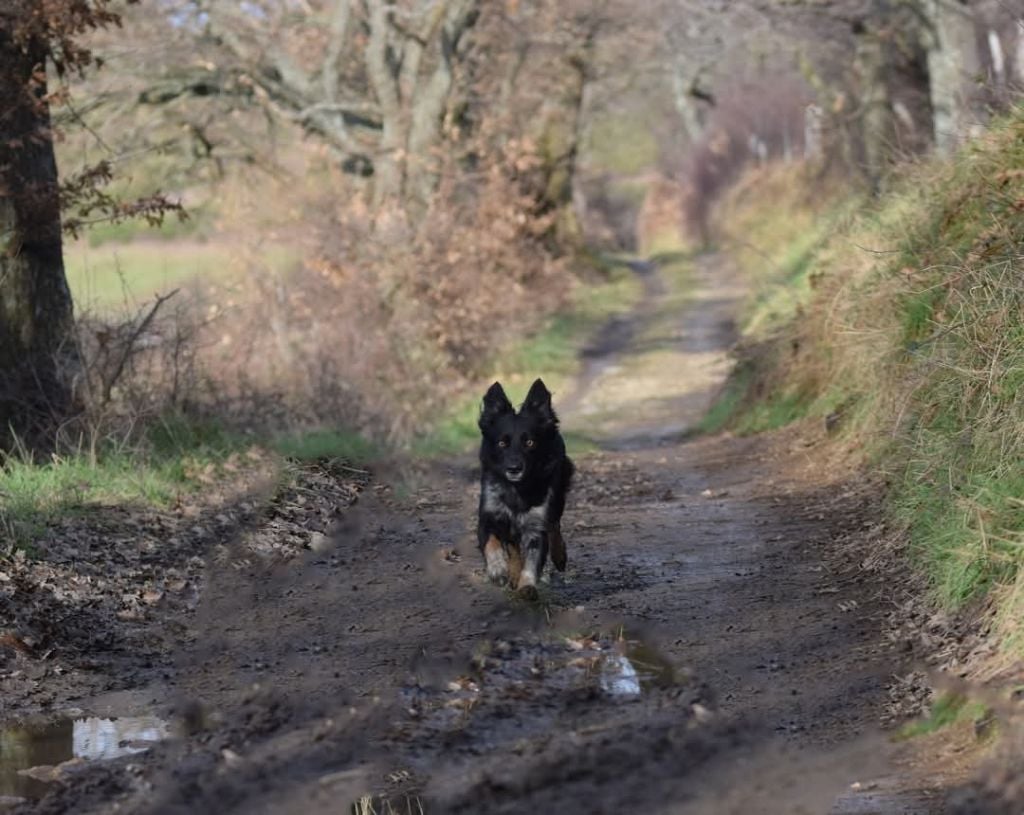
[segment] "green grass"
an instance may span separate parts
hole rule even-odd
[[[833,208],[840,215],[819,232],[805,213],[778,206],[779,184],[768,195],[747,189],[746,207],[737,221],[760,240],[783,235],[767,252],[780,294],[755,301],[747,330],[768,327],[767,336],[749,344],[751,355],[736,371],[704,422],[704,429],[754,432],[846,407],[841,433],[865,454],[865,463],[889,475],[888,511],[908,536],[912,560],[930,580],[934,602],[949,609],[994,608],[1004,641],[1024,648],[1021,619],[997,605],[1019,603],[1024,589],[1024,290],[1021,286],[1024,227],[1024,108],[1019,108],[952,159],[935,159],[912,167],[871,203],[855,196]],[[779,224],[780,208],[803,229],[796,234]]]
[[[553,316],[537,334],[495,356],[489,376],[482,379],[477,390],[460,398],[429,431],[413,441],[410,451],[419,458],[434,458],[463,453],[479,442],[478,420],[480,399],[487,386],[494,381],[501,381],[513,405],[521,403],[534,379],[541,376],[557,398],[560,390],[568,385],[579,366],[579,352],[585,342],[605,321],[615,314],[627,312],[639,298],[641,289],[635,275],[622,264],[612,262],[606,266],[607,281],[580,289],[571,308]],[[584,436],[566,434],[566,441],[571,453],[581,453],[594,447]]]
[[[181,498],[209,489],[212,484],[229,480],[238,469],[229,463],[254,446],[252,437],[227,431],[218,423],[171,416],[153,423],[142,438],[120,446],[109,441],[90,449],[81,449],[40,462],[15,455],[7,456],[0,465],[0,533],[19,547],[31,551],[32,541],[45,526],[84,509],[107,506],[146,506],[165,509]],[[280,456],[302,462],[332,457],[363,465],[379,452],[377,447],[355,433],[338,430],[320,430],[269,439],[264,446]]]
[[[30,547],[33,538],[43,526],[89,506],[144,504],[164,508],[183,494],[200,488],[240,444],[213,425],[200,424],[192,425],[176,418],[155,424],[143,442],[130,447],[104,443],[91,450],[83,449],[64,455],[55,455],[45,462],[36,462],[24,457],[8,456],[0,467],[0,529],[6,528],[17,545]]]
[[[753,433],[769,431],[783,427],[808,415],[813,401],[807,395],[797,392],[781,392],[772,394],[767,400],[755,402],[737,421],[735,428],[738,435],[748,435]]]
[[[194,285],[226,287],[242,287],[247,270],[237,248],[227,243],[186,240],[174,242],[147,240],[121,244],[110,242],[94,247],[84,240],[68,245],[64,254],[67,276],[78,311],[96,311],[104,313],[126,309],[132,311],[156,294]],[[269,246],[260,255],[260,262],[274,270],[283,270],[296,261],[295,251],[283,246]]]
[[[358,463],[368,462],[382,454],[382,448],[377,444],[356,432],[336,429],[320,429],[298,434],[290,434],[275,439],[271,445],[274,450],[287,458],[302,462],[315,461],[325,459],[341,459]]]
[[[734,425],[743,408],[754,374],[751,365],[742,360],[737,363],[724,386],[698,425],[697,432],[704,434],[713,434],[721,432]]]
[[[820,227],[800,237],[783,254],[776,273],[770,280],[762,282],[756,296],[744,315],[742,327],[746,334],[764,334],[793,319],[798,310],[810,298],[811,290],[809,278],[818,252],[825,243],[830,232],[827,226]]]
[[[110,243],[127,243],[139,240],[149,240],[170,241],[184,238],[209,236],[212,231],[212,215],[207,209],[201,208],[190,209],[186,218],[181,218],[173,214],[165,218],[159,226],[153,226],[143,220],[130,219],[113,223],[101,223],[89,227],[85,234],[89,245],[94,248]]]
[[[656,165],[658,154],[657,141],[652,131],[643,127],[639,127],[635,117],[617,116],[607,116],[596,121],[590,131],[590,137],[586,147],[586,155],[587,163],[600,171],[626,174],[642,172]]]
[[[909,723],[900,729],[897,738],[905,740],[932,734],[950,726],[965,721],[979,722],[988,715],[989,709],[983,703],[970,701],[966,696],[956,693],[946,693],[938,698],[925,718]]]

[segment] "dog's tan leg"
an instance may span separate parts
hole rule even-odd
[[[504,584],[509,578],[509,562],[504,547],[495,535],[491,535],[486,542],[483,549],[487,576],[490,581],[497,584]]]
[[[538,596],[537,584],[540,568],[540,548],[539,541],[535,541],[526,545],[525,549],[522,553],[522,566],[516,588],[519,595],[526,600],[535,601]]]
[[[564,539],[561,532],[560,523],[554,523],[549,531],[549,539],[551,559],[556,568],[560,571],[565,571],[567,564],[567,553]]]
[[[523,559],[519,547],[515,545],[509,546],[508,557],[508,565],[509,583],[510,587],[514,589],[518,587],[523,566]]]

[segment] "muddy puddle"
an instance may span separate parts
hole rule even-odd
[[[84,716],[15,724],[0,729],[0,798],[38,798],[45,794],[50,784],[60,780],[68,771],[85,762],[107,760],[142,752],[169,735],[168,724],[156,716],[105,718]]]
[[[454,694],[479,693],[482,689],[500,690],[526,682],[556,691],[592,687],[609,699],[630,699],[657,688],[671,688],[678,680],[676,667],[653,646],[643,641],[596,634],[592,636],[565,637],[548,641],[529,641],[499,640],[488,644],[476,657],[472,677],[463,677],[449,684],[448,690]]]
[[[565,771],[592,753],[619,752],[619,745],[641,738],[689,741],[706,726],[713,727],[713,706],[706,688],[694,681],[689,671],[672,663],[648,642],[633,640],[617,631],[571,636],[515,636],[493,639],[479,645],[462,672],[425,676],[403,688],[403,715],[395,721],[389,736],[389,760],[381,775],[403,780],[371,791],[379,811],[406,811],[409,800],[429,811],[458,812],[465,806],[481,812],[476,796],[511,783],[517,760],[537,765],[523,776]],[[638,724],[653,718],[659,723],[638,737]]]

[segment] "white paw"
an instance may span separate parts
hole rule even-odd
[[[489,550],[485,553],[486,569],[487,577],[493,583],[501,585],[508,581],[508,561],[503,551],[499,550]]]

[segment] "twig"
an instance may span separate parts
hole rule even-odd
[[[132,354],[135,343],[152,322],[161,306],[176,295],[181,289],[176,289],[166,295],[158,296],[150,311],[138,325],[125,345],[124,350],[112,375],[104,382],[103,397],[103,404],[109,403],[112,389],[122,374],[128,360]]]

